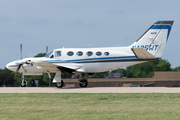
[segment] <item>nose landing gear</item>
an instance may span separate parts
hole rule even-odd
[[[24,78],[24,76],[22,76],[22,80],[20,84],[21,87],[26,87],[27,86],[27,82]]]

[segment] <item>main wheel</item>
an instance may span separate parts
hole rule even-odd
[[[62,82],[57,82],[56,85],[57,88],[62,88],[64,84],[63,80],[60,81]]]
[[[20,85],[22,87],[26,87],[27,85],[27,81],[23,80]]]
[[[88,83],[87,80],[81,80],[79,83],[80,87],[87,87]]]

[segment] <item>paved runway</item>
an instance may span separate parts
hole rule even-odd
[[[63,88],[59,89],[55,87],[24,87],[26,88],[20,87],[0,87],[0,93],[180,93],[180,87],[96,87],[78,88]]]

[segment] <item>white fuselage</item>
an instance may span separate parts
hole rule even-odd
[[[25,73],[24,68],[25,69],[27,73],[42,73],[47,72],[47,69],[43,69],[42,67],[37,67],[39,66],[35,64],[40,62],[43,63],[43,62],[56,64],[70,67],[77,68],[76,71],[77,72],[93,73],[106,71],[114,69],[131,65],[139,63],[144,61],[137,61],[137,59],[133,52],[131,51],[131,47],[108,47],[104,48],[68,48],[56,49],[50,54],[46,57],[34,58],[26,58],[21,61],[24,61],[31,60],[33,64],[25,64],[23,65],[24,69],[22,68],[20,68],[19,72]],[[18,67],[17,62],[18,61],[14,61],[5,66],[9,69],[13,71],[16,71],[17,67]],[[48,71],[52,73],[54,73],[58,70],[53,67],[53,68],[47,66],[49,70]],[[59,51],[60,55],[56,55],[59,53],[56,51]]]

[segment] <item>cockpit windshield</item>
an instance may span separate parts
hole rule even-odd
[[[48,58],[53,52],[53,51],[49,53],[44,56],[44,57]]]

